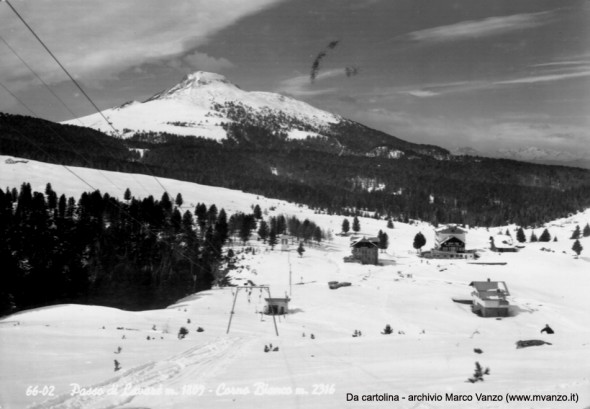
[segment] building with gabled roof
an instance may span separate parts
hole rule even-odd
[[[449,225],[435,230],[435,249],[440,251],[455,252],[465,252],[466,238],[467,231],[456,225]]]
[[[467,230],[453,224],[442,227],[435,230],[435,242],[433,250],[423,252],[421,256],[429,258],[454,259],[473,259],[477,257],[476,251],[466,251],[466,240]]]
[[[504,281],[492,281],[489,279],[486,281],[474,281],[469,284],[475,290],[471,293],[472,297],[472,311],[477,314],[483,317],[504,317],[508,316],[509,310],[509,303],[506,298],[510,295],[507,285]]]
[[[353,260],[361,263],[362,264],[369,264],[378,265],[379,239],[375,237],[370,237],[368,238],[363,236],[362,238],[357,238],[351,239],[351,248],[352,256]]]
[[[518,250],[514,245],[513,241],[511,237],[507,235],[498,235],[494,236],[490,236],[490,250],[497,252],[517,252]]]

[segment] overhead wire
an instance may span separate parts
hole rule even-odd
[[[36,148],[50,158],[56,163],[58,162],[55,157],[40,146],[32,139],[28,137],[16,128],[6,125],[11,128],[12,128],[14,132],[18,133],[22,138],[26,140]],[[95,191],[99,190],[91,184],[85,179],[79,175],[66,165],[61,164],[61,166],[87,186],[92,190]],[[25,109],[35,116],[37,115],[22,101],[1,82],[0,83],[0,87],[2,88],[20,103],[22,104]],[[125,209],[115,202],[115,206],[141,227],[145,228],[145,225],[134,217]],[[187,256],[181,251],[177,249],[173,249],[183,258],[187,259],[192,264],[202,269],[202,267],[195,263],[191,258]],[[158,235],[158,231],[151,229],[146,229],[156,236]],[[104,174],[103,176],[110,181]],[[102,173],[99,169],[98,171]]]
[[[80,91],[92,105],[96,110],[113,130],[115,132],[115,136],[119,134],[116,128],[112,124],[106,117],[98,107],[81,86],[63,65],[55,55],[48,47],[45,43],[36,33],[33,29],[20,14],[12,5],[8,0],[4,0],[25,26],[38,41],[64,72],[69,78],[72,82]]]
[[[18,53],[0,34],[0,39],[7,47],[27,68],[45,87],[61,104],[68,112],[74,119],[76,116],[70,109],[67,105],[37,73]],[[81,120],[77,118],[77,120],[82,126],[84,125]]]
[[[9,0],[3,0],[11,9],[19,19],[37,40],[69,78],[85,97],[113,131],[116,136],[119,136],[119,132],[103,113],[75,79],[49,48],[46,44],[36,33],[33,29],[22,16],[14,7]],[[172,199],[172,197],[157,177],[144,165],[144,166],[167,195]],[[15,99],[25,106],[27,106],[4,86],[2,87],[9,92]],[[212,243],[209,243],[214,250],[221,256],[221,254]],[[78,178],[82,178],[80,176],[76,175]],[[203,238],[208,242],[204,236]]]
[[[17,129],[13,128],[14,131],[19,134],[22,138],[26,140],[34,146],[39,150],[49,157],[53,156],[45,150],[36,143],[36,142],[29,138]],[[68,172],[72,173],[75,177],[79,179],[93,190],[98,190],[84,179],[73,171],[67,166],[62,164],[62,165]],[[22,103],[22,101],[0,82],[0,86],[11,95],[18,101]],[[24,104],[22,105],[31,112],[29,108]],[[10,125],[6,125],[10,127]]]
[[[145,224],[138,220],[132,215],[124,208],[116,202],[112,202],[121,212],[125,214],[134,222],[141,227],[144,228],[155,236],[157,237],[160,232],[154,229],[146,228]],[[23,138],[29,142],[46,155],[50,158],[57,162],[53,155],[41,147],[33,140],[29,138],[21,132],[16,128],[6,125],[10,127]],[[98,191],[98,189],[96,188],[81,176],[79,175],[66,165],[60,165],[65,168],[69,172],[89,187],[94,191]],[[172,250],[176,252],[179,256],[185,259],[190,263],[202,269],[203,267],[193,261],[192,259],[179,249],[172,247]],[[4,85],[0,83],[0,86],[5,89]]]
[[[22,138],[26,140],[32,145],[47,156],[47,157],[52,159],[54,163],[58,163],[58,161],[55,157],[40,146],[32,139],[28,137],[16,128],[6,125],[12,128],[14,132],[18,133]],[[8,93],[15,99],[30,113],[35,117],[38,116],[28,106],[1,82],[0,83],[0,87]],[[66,165],[62,164],[60,165],[92,190],[95,191],[99,190],[85,179],[79,175]],[[145,225],[135,218],[125,209],[119,205],[115,204],[116,207],[129,217],[133,221],[145,229]],[[183,258],[187,259],[192,264],[202,269],[202,267],[195,263],[191,258],[187,256],[181,251],[177,249],[173,249]],[[99,168],[95,170],[116,187],[120,190],[122,189],[118,186],[103,173]],[[157,236],[159,232],[152,229],[148,229],[153,235]],[[51,127],[49,129],[56,134],[59,138],[63,140],[59,134]],[[221,255],[214,246],[210,247],[219,255]],[[88,160],[74,148],[72,147],[82,158]],[[202,239],[208,242],[204,236]]]
[[[8,0],[4,0],[19,19],[37,40],[58,65],[62,70],[90,103],[97,112],[104,120],[113,131],[115,136],[120,137],[119,132],[110,121],[98,107],[74,77],[70,73],[46,44],[37,34],[21,15]],[[167,191],[167,190],[156,176],[144,165],[144,166],[164,191],[170,196]]]
[[[0,39],[7,47],[27,68],[43,85],[62,105],[71,115],[72,117],[76,117],[76,116],[65,103],[40,76],[19,54],[0,34]],[[73,146],[63,138],[61,136],[53,127],[48,124],[47,127],[60,139],[66,144],[89,165],[92,165],[91,161],[83,155]],[[37,114],[13,93],[8,90],[6,86],[2,87],[14,98],[34,117],[40,118],[40,115]],[[124,191],[123,189],[101,172],[101,170],[97,169],[110,183],[122,192]],[[102,143],[99,139],[97,141],[113,159],[117,160],[106,147]],[[150,192],[137,180],[133,174],[132,175],[133,179],[149,194]],[[77,120],[82,127],[84,124],[78,117]]]
[[[66,140],[52,127],[49,125],[46,126],[52,131],[52,133],[56,136],[65,144],[67,145],[80,157],[89,165],[91,165],[91,161],[82,154]],[[33,110],[12,92],[2,83],[0,81],[0,86],[16,100],[34,117],[39,117]],[[100,169],[96,169],[107,181],[118,189],[123,192],[123,190],[113,181],[104,174]],[[26,137],[21,133],[19,132],[26,140],[32,143],[32,140]],[[46,150],[41,149],[37,146],[35,146],[39,149],[44,153],[47,154]],[[72,170],[68,169],[70,172]],[[96,190],[93,186],[92,188]]]

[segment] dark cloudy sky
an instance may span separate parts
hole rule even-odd
[[[202,70],[220,73],[244,89],[284,93],[407,140],[450,148],[470,146],[484,152],[502,148],[540,147],[590,157],[590,0],[178,0],[167,2],[148,0],[103,1],[63,0],[9,0],[83,86],[102,110],[130,100],[142,100],[179,82],[188,72]],[[64,120],[91,113],[92,109],[4,2],[0,4],[0,111],[38,116],[53,120]],[[309,72],[315,57],[332,41],[340,41],[321,61],[318,78],[312,83]],[[24,60],[69,107],[65,109],[20,60]],[[357,76],[346,77],[345,67],[358,67]]]

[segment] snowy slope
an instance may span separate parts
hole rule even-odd
[[[467,247],[480,250],[484,264],[419,259],[412,247],[413,236],[420,231],[426,235],[428,248],[435,241],[432,225],[395,223],[395,229],[386,229],[384,220],[361,218],[361,234],[375,235],[379,229],[387,231],[391,243],[379,267],[344,263],[350,238],[338,236],[321,246],[308,246],[302,258],[294,251],[271,251],[254,239],[248,244],[257,250],[255,255],[236,246],[241,265],[233,274],[234,283],[268,284],[274,298],[291,292],[290,315],[277,317],[277,337],[272,317],[259,315],[266,295],[256,288],[251,294],[231,288],[214,289],[190,296],[163,310],[132,312],[97,306],[61,305],[26,311],[0,319],[0,407],[5,408],[267,408],[355,408],[359,407],[432,408],[582,408],[590,407],[590,327],[587,320],[590,309],[589,238],[580,239],[585,249],[579,259],[572,256],[571,230],[590,221],[590,210],[550,223],[546,226],[558,242],[528,243],[519,253],[491,254],[488,237],[516,226],[489,229],[469,228]],[[308,208],[230,190],[160,179],[171,192],[181,192],[186,201],[213,203],[230,211],[246,211],[256,202],[271,215],[281,212],[310,218],[324,228],[338,232],[343,217],[313,214]],[[31,161],[9,164],[0,156],[0,185],[13,187],[29,180],[37,190],[51,182],[55,191],[77,195],[88,188],[63,167]],[[512,317],[483,319],[471,313],[469,306],[452,302],[450,297],[469,298],[471,280],[505,280],[511,292]],[[73,169],[92,185],[120,197],[126,186],[137,196],[162,193],[152,177]],[[577,396],[577,402],[505,403],[509,394]],[[398,395],[400,402],[347,402],[347,394],[363,395]],[[491,369],[484,382],[468,383],[477,362]],[[516,350],[516,340],[542,339],[552,344]],[[503,402],[476,401],[480,393],[502,395]],[[330,291],[327,281],[349,281],[352,286]],[[411,395],[425,396],[441,396],[441,401],[409,401]],[[472,402],[447,401],[447,394],[462,394]],[[176,336],[181,325],[190,331],[183,341]],[[539,333],[546,323],[554,328],[553,336]],[[393,335],[380,334],[387,323],[395,329]],[[262,348],[271,343],[280,350],[266,354]],[[355,329],[362,331],[362,337],[351,337]],[[114,372],[115,358],[123,369]],[[231,314],[231,330],[226,334]],[[235,298],[235,312],[230,313]]]
[[[281,114],[294,118],[318,129],[340,121],[340,117],[315,108],[306,103],[274,93],[262,92],[249,92],[242,90],[230,82],[222,75],[199,71],[189,75],[180,83],[171,88],[156,95],[144,102],[134,101],[115,108],[103,111],[104,115],[123,136],[129,136],[135,132],[147,131],[164,132],[175,134],[201,136],[217,140],[225,139],[226,134],[221,124],[230,121],[220,107],[228,103],[237,103],[249,110],[251,115],[274,116]],[[88,126],[112,134],[112,129],[99,114],[95,114],[65,122],[65,123]],[[303,138],[315,132],[304,132],[296,128],[288,128],[289,137],[294,139]]]

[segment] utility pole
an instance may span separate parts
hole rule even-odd
[[[290,257],[290,252],[288,252],[288,256],[289,272],[289,296],[292,297],[292,271]]]

